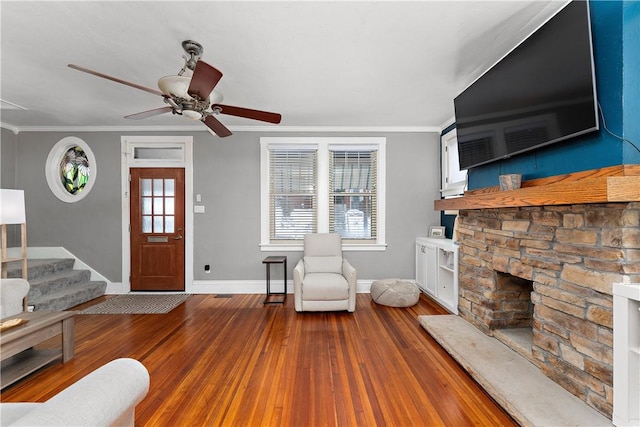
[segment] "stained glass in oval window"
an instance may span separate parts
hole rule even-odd
[[[90,175],[90,167],[88,157],[82,148],[78,146],[75,146],[68,149],[63,156],[60,163],[60,176],[63,187],[68,193],[73,195],[82,191],[89,181]]]

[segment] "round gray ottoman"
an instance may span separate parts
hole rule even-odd
[[[394,307],[410,307],[414,305],[418,302],[420,295],[420,291],[416,284],[409,281],[398,279],[381,279],[373,282],[370,289],[370,293],[373,300],[379,304]]]

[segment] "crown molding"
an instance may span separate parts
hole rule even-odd
[[[16,136],[20,131],[20,129],[18,127],[2,122],[0,122],[0,128],[3,128],[12,131]]]
[[[442,131],[456,122],[455,116],[452,116],[449,118],[440,125],[440,131]]]
[[[259,132],[263,133],[276,132],[344,132],[409,133],[441,133],[441,127],[437,126],[228,126],[232,132]],[[205,132],[209,129],[200,125],[186,126],[23,126],[19,127],[0,122],[3,128],[9,129],[16,135],[20,132],[201,132]]]

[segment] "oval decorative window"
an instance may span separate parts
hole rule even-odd
[[[89,180],[90,172],[89,160],[83,149],[79,145],[68,149],[64,155],[60,163],[60,172],[63,188],[70,194],[75,195],[82,191],[85,187]]]
[[[75,137],[66,137],[61,140],[52,148],[47,159],[46,168],[46,176],[49,187],[56,197],[65,202],[70,203],[78,201],[85,197],[90,191],[96,178],[96,165],[95,158],[90,148],[82,139]]]

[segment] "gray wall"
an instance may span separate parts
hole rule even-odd
[[[16,170],[17,136],[11,131],[1,127],[0,150],[0,188],[9,189],[16,189]],[[16,247],[20,245],[20,240],[21,230],[19,226],[15,225],[7,225],[7,247]]]
[[[120,144],[121,132],[58,133],[50,132],[22,132],[17,137],[16,186],[25,189],[29,246],[63,246],[112,281],[121,282],[121,249]],[[247,280],[264,279],[264,267],[260,260],[274,252],[260,252],[260,157],[259,140],[261,133],[239,132],[228,138],[218,139],[205,132],[182,132],[169,134],[191,135],[194,139],[194,194],[201,194],[207,212],[195,215],[194,280]],[[360,279],[395,277],[413,278],[414,274],[414,239],[427,233],[429,225],[439,224],[439,212],[433,211],[433,201],[439,198],[440,177],[439,166],[439,133],[392,133],[358,134],[269,133],[268,136],[387,136],[387,171],[386,232],[388,247],[385,252],[347,252],[346,255],[357,268]],[[97,163],[97,177],[92,191],[81,201],[71,204],[61,202],[51,193],[46,182],[44,170],[46,159],[53,145],[66,136],[76,136],[83,139],[93,150]],[[302,253],[288,252],[290,270]],[[204,274],[204,264],[213,266],[210,274]]]
[[[16,169],[16,148],[17,136],[12,131],[2,128],[1,127],[0,150],[0,188],[11,189],[15,188],[16,175],[15,177]]]
[[[121,236],[120,157],[120,134],[107,132],[67,133],[43,132],[22,132],[18,134],[17,153],[17,187],[25,190],[28,245],[32,247],[64,247],[110,280],[117,282],[121,282]],[[83,199],[75,203],[66,203],[59,200],[50,190],[46,181],[45,168],[47,157],[52,147],[65,136],[76,136],[82,139],[91,147],[97,162],[97,178],[91,192]]]

